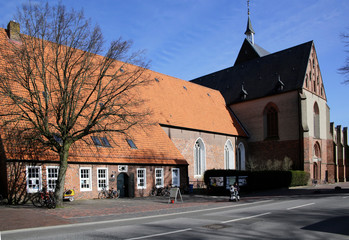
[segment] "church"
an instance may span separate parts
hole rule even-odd
[[[330,122],[330,111],[314,43],[310,41],[272,54],[256,44],[250,16],[248,15],[246,35],[234,65],[225,69],[187,81],[149,70],[146,75],[153,82],[139,91],[145,100],[144,108],[152,109],[152,119],[156,124],[131,131],[128,138],[117,134],[106,136],[93,136],[72,146],[68,161],[66,189],[74,188],[78,198],[96,198],[103,187],[107,186],[121,190],[121,197],[148,196],[153,187],[176,186],[186,190],[190,184],[202,188],[205,170],[213,169],[262,170],[303,170],[309,173],[311,180],[323,183],[330,183],[349,180],[349,155],[347,127],[336,126]],[[0,193],[4,195],[10,193],[14,165],[21,163],[22,175],[17,178],[24,181],[23,191],[30,193],[36,192],[45,186],[50,190],[54,190],[58,172],[57,156],[46,154],[31,159],[19,157],[2,135],[0,163]],[[7,29],[1,29],[0,42],[3,44],[20,39],[19,23],[9,22]]]
[[[327,182],[346,181],[349,173],[347,132],[347,128],[335,127],[334,123],[330,123],[330,109],[327,103],[326,93],[314,42],[310,41],[275,53],[270,53],[255,43],[254,33],[249,15],[245,33],[246,37],[238,54],[235,64],[231,67],[192,80],[190,81],[220,91],[226,102],[227,106],[237,117],[249,134],[247,142],[248,152],[248,160],[250,169],[257,168],[267,169],[274,166],[277,161],[281,165],[292,166],[292,169],[303,170],[310,173],[310,178],[318,182]]]

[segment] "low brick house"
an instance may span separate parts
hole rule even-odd
[[[148,196],[153,187],[178,186],[182,189],[187,189],[190,181],[202,181],[205,170],[213,168],[226,169],[245,168],[245,151],[244,144],[246,140],[247,134],[231,111],[226,107],[224,99],[218,91],[152,71],[147,70],[145,74],[151,83],[137,90],[144,101],[143,109],[151,109],[150,124],[131,128],[126,136],[114,133],[92,135],[73,144],[69,153],[68,164],[66,175],[65,188],[75,190],[77,198],[96,198],[103,185],[120,190],[122,197],[133,197]],[[0,170],[1,180],[1,192],[6,195],[11,189],[10,183],[15,179],[23,182],[22,188],[27,192],[32,193],[46,187],[50,190],[54,190],[59,169],[58,156],[53,152],[49,150],[30,155],[22,153],[19,146],[14,147],[13,143],[7,140],[3,131],[2,133],[1,166]],[[6,41],[19,41],[20,39],[11,39],[11,24],[7,30],[1,28],[0,41],[6,45]],[[16,170],[22,172],[17,179],[13,174]],[[238,156],[236,148],[240,149]],[[34,152],[35,146],[31,146]]]

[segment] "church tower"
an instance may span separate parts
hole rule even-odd
[[[254,44],[254,35],[255,33],[252,27],[252,26],[250,18],[250,17],[249,0],[247,2],[248,11],[248,15],[247,28],[245,32],[246,38],[247,39],[253,44]]]

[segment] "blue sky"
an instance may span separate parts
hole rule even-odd
[[[99,0],[61,0],[64,5],[78,9],[83,8],[87,17],[99,24],[108,42],[121,36],[134,41],[133,50],[145,49],[147,58],[151,61],[151,69],[155,71],[186,80],[192,79],[233,65],[244,38],[247,20],[247,7],[246,0]],[[344,76],[338,73],[338,69],[343,65],[346,57],[344,44],[339,35],[344,32],[349,33],[349,0],[290,0],[286,1],[274,0],[250,0],[250,7],[252,24],[255,31],[255,42],[262,47],[270,52],[275,52],[313,40],[315,44],[326,93],[331,113],[331,119],[336,125],[349,126],[349,109],[348,105],[349,85],[343,85]],[[5,27],[16,11],[16,7],[25,1],[20,0],[10,1],[0,0],[1,4],[0,13],[0,26]]]

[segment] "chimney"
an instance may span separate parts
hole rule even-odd
[[[7,32],[10,39],[17,41],[21,41],[20,34],[20,24],[16,22],[13,20],[9,22],[7,26]]]

